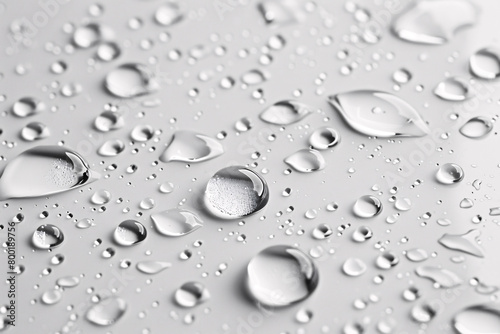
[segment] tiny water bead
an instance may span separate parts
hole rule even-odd
[[[309,142],[312,147],[318,150],[325,150],[333,147],[337,145],[340,141],[340,137],[336,130],[332,128],[328,127],[322,127],[315,130],[311,135],[309,139]]]
[[[265,305],[273,307],[281,307],[291,305],[307,298],[314,292],[318,284],[319,276],[316,266],[310,258],[298,248],[284,245],[279,245],[266,248],[252,258],[247,267],[247,287],[250,294],[256,301]]]
[[[196,282],[185,282],[181,287],[177,289],[174,295],[175,300],[177,303],[179,305],[186,308],[191,308],[196,306],[206,301],[210,298],[210,294],[203,284]]]
[[[116,243],[122,246],[131,246],[140,243],[146,239],[147,235],[147,231],[145,227],[140,222],[133,220],[125,220],[118,225],[114,232],[113,236]]]
[[[374,217],[378,215],[382,212],[383,207],[381,201],[377,197],[370,195],[366,195],[359,198],[354,204],[353,208],[353,212],[357,217],[362,218],[370,218]]]
[[[245,167],[239,166],[231,166],[220,170],[210,178],[207,184],[204,196],[205,205],[209,211],[211,213],[218,217],[228,219],[235,219],[244,217],[255,213],[265,207],[269,199],[269,190],[266,182],[262,176],[255,172]]]
[[[101,326],[109,326],[115,324],[119,320],[120,320],[125,313],[127,309],[127,303],[123,299],[116,297],[111,297],[104,299],[89,308],[86,313],[86,319],[91,323]]]
[[[469,63],[470,72],[475,76],[482,79],[488,80],[492,80],[497,79],[500,75],[500,49],[493,47],[488,47],[477,50],[470,58]]]
[[[443,184],[447,185],[457,183],[463,180],[465,174],[463,170],[459,165],[452,163],[446,163],[441,166],[436,173],[436,177],[437,181]]]
[[[39,249],[45,250],[57,247],[63,243],[64,239],[64,234],[57,226],[49,224],[45,224],[39,226],[35,231],[32,237],[32,241],[34,246]]]

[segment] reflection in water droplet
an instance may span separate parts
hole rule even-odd
[[[281,307],[293,304],[309,297],[317,287],[319,279],[319,274],[315,265],[309,257],[299,249],[294,247],[282,245],[268,247],[260,252],[252,258],[247,267],[247,286],[251,295],[256,301],[268,306]]]
[[[50,289],[52,290],[48,290],[43,293],[41,299],[44,304],[48,305],[52,305],[58,303],[62,298],[62,293],[60,290],[54,289]]]
[[[419,248],[415,248],[407,251],[406,254],[407,259],[413,262],[420,262],[424,261],[428,259],[428,253],[423,249]]]
[[[32,239],[33,245],[39,249],[49,249],[57,247],[61,245],[64,240],[64,236],[61,230],[57,226],[49,224],[45,224],[38,227],[33,234]]]
[[[241,76],[241,81],[245,84],[250,86],[254,85],[258,85],[268,80],[269,76],[269,74],[260,70],[256,69],[248,71]]]
[[[90,322],[96,325],[104,326],[108,326],[112,325],[118,321],[125,313],[127,309],[127,303],[123,299],[116,297],[109,297],[111,298],[104,299],[89,308],[86,314],[86,319]]]
[[[312,236],[316,239],[320,240],[325,239],[329,237],[333,234],[333,231],[328,225],[324,224],[319,224],[312,232]]]
[[[44,139],[50,136],[50,131],[48,127],[44,124],[39,122],[32,122],[28,124],[21,130],[21,138],[27,141],[32,141]]]
[[[278,125],[288,125],[297,122],[301,120],[307,116],[312,113],[312,107],[297,101],[291,100],[283,100],[285,101],[280,101],[268,107],[259,114],[260,119],[268,123]]]
[[[105,204],[109,202],[111,198],[111,195],[109,191],[105,190],[99,190],[94,193],[91,198],[91,202],[96,205],[101,205]]]
[[[151,216],[156,228],[159,233],[168,236],[176,237],[185,235],[194,231],[203,226],[202,221],[196,214],[187,210],[181,209],[172,209],[153,214]]]
[[[354,277],[359,276],[365,273],[367,269],[366,265],[361,259],[357,258],[348,258],[344,263],[342,267],[343,272],[347,275],[350,276]]]
[[[463,180],[465,175],[463,169],[459,165],[452,163],[445,163],[439,168],[436,174],[436,178],[440,183],[445,184],[450,184],[457,183]]]
[[[111,139],[102,144],[100,148],[99,148],[97,152],[99,155],[108,157],[115,156],[121,153],[125,149],[125,145],[121,140],[117,139]]]
[[[339,94],[329,97],[329,102],[343,117],[350,126],[357,131],[366,135],[381,137],[418,136],[424,136],[430,132],[429,128],[414,108],[405,101],[396,96],[389,93],[367,90],[359,90]],[[373,112],[374,108],[384,112]]]
[[[352,235],[352,239],[357,242],[364,242],[372,238],[373,237],[373,233],[371,229],[369,227],[365,226],[360,226],[356,228]]]
[[[196,282],[185,282],[181,287],[176,290],[174,297],[177,304],[183,307],[190,308],[194,307],[206,301],[210,298],[210,294],[203,284]]]
[[[481,232],[473,229],[464,234],[460,234],[456,235],[445,233],[438,241],[439,243],[449,249],[460,251],[465,253],[479,257],[484,257],[484,253],[477,243],[477,238],[480,236]]]
[[[43,111],[46,109],[46,105],[38,99],[31,97],[24,97],[15,102],[12,106],[11,111],[15,116],[23,118],[26,117],[31,116],[38,113]]]
[[[159,81],[154,72],[145,65],[137,63],[127,63],[118,67],[107,74],[104,84],[107,90],[116,97],[130,98],[151,93],[159,89]]]
[[[171,267],[171,263],[167,262],[157,261],[142,261],[137,263],[136,268],[141,272],[151,275],[157,274],[166,269]]]
[[[364,218],[370,218],[374,217],[378,215],[382,212],[383,207],[381,202],[376,196],[366,195],[359,198],[355,203],[353,207],[353,212],[357,217]]]
[[[147,235],[147,230],[142,224],[137,221],[133,220],[125,220],[118,225],[114,232],[114,239],[116,243],[122,246],[129,246],[134,245],[140,243],[146,239]]]
[[[449,101],[463,101],[472,97],[472,88],[469,83],[467,79],[459,77],[451,77],[439,83],[434,90],[434,94],[440,98]]]
[[[473,4],[466,0],[424,0],[415,2],[405,11],[392,22],[392,31],[400,38],[407,41],[426,44],[443,44],[450,40],[458,29],[476,23],[478,12]]]
[[[224,150],[221,144],[216,140],[210,137],[190,131],[178,131],[174,133],[171,141],[165,150],[160,156],[160,160],[164,162],[178,161],[187,162],[200,162],[215,158],[224,153]]]
[[[432,280],[434,283],[438,284],[440,288],[450,288],[458,286],[464,282],[455,273],[449,270],[434,266],[422,266],[415,269],[415,271],[418,276]]]
[[[473,75],[479,78],[489,80],[497,79],[500,75],[500,49],[493,47],[486,47],[488,48],[483,48],[477,51],[471,56],[469,61],[470,71]]]
[[[312,149],[302,149],[292,154],[283,160],[286,163],[297,171],[304,173],[307,173],[321,170],[325,168],[326,162],[323,156],[319,151]]]
[[[431,321],[436,315],[438,310],[435,307],[435,306],[427,302],[423,302],[423,303],[415,305],[412,309],[411,311],[411,315],[412,319],[419,323],[426,323]]]
[[[157,8],[155,15],[155,19],[157,23],[163,26],[170,26],[181,21],[184,17],[184,15],[180,8],[178,4],[173,2],[169,2],[164,4]]]
[[[460,334],[487,334],[500,333],[500,309],[497,304],[490,304],[476,305],[470,306],[458,312],[454,317],[452,323],[455,330]]]
[[[121,129],[125,124],[123,116],[119,112],[105,111],[95,118],[94,125],[96,129],[102,132],[107,132],[111,130]]]
[[[337,145],[340,141],[340,137],[338,133],[334,129],[327,127],[322,127],[315,130],[311,135],[309,139],[309,142],[312,147],[319,150],[325,150],[333,147]]]
[[[221,169],[208,180],[204,198],[206,208],[213,214],[218,217],[228,219],[234,219],[243,217],[254,213],[262,209],[267,203],[269,199],[269,190],[266,181],[257,173],[247,168],[240,166],[232,166]]]
[[[489,118],[481,116],[477,116],[479,117],[474,117],[468,120],[459,130],[461,134],[467,137],[476,139],[481,138],[485,136],[490,133],[493,128],[493,124]]]

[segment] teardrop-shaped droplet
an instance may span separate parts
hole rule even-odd
[[[40,122],[32,122],[28,124],[21,130],[21,138],[27,141],[32,141],[44,139],[50,136],[50,131],[48,127],[44,124]]]
[[[77,286],[80,282],[79,278],[75,276],[64,276],[66,277],[62,277],[57,280],[57,285],[64,288],[69,288]]]
[[[106,62],[108,62],[116,59],[120,56],[121,52],[121,50],[117,43],[113,42],[106,42],[101,44],[100,44],[97,50],[96,54],[99,60]]]
[[[364,218],[371,218],[376,216],[380,214],[383,208],[381,201],[377,197],[369,195],[366,195],[359,198],[355,203],[353,207],[353,212],[357,217]]]
[[[41,299],[44,304],[48,305],[52,305],[58,303],[62,298],[62,292],[59,290],[55,289],[52,289],[45,291],[42,295]]]
[[[213,214],[218,217],[226,219],[234,219],[243,217],[254,213],[262,209],[268,203],[269,197],[269,190],[266,181],[257,173],[245,167],[239,166],[230,166],[220,170],[211,177],[207,184],[204,199],[206,208]]]
[[[145,65],[137,63],[127,63],[118,67],[107,74],[104,85],[109,92],[115,96],[123,98],[131,98],[151,93],[159,89],[159,80],[153,71]]]
[[[159,261],[142,261],[137,263],[136,268],[140,271],[146,274],[152,275],[157,274],[166,269],[171,267],[171,263],[167,262]]]
[[[116,228],[114,232],[114,239],[116,243],[122,246],[129,246],[137,244],[145,240],[147,236],[147,231],[145,227],[139,222],[135,220],[125,220],[119,224]]]
[[[475,6],[467,0],[424,0],[415,2],[405,11],[392,22],[392,31],[400,38],[407,41],[426,44],[444,44],[452,38],[455,32],[462,27],[474,24],[477,20],[478,12]]]
[[[488,48],[483,48],[477,51],[471,56],[469,61],[470,71],[473,75],[479,78],[488,80],[492,80],[497,79],[500,75],[500,49],[493,47],[486,47]]]
[[[258,302],[268,306],[277,307],[287,306],[296,303],[309,297],[315,290],[318,284],[319,278],[319,273],[313,261],[303,252],[299,249],[294,247],[282,245],[267,247],[252,258],[247,267],[247,287],[251,296]]]
[[[285,164],[286,163],[297,171],[304,173],[307,173],[321,170],[325,168],[326,162],[323,156],[319,151],[312,149],[301,149],[284,159]]]
[[[315,130],[311,135],[309,139],[309,143],[314,149],[321,150],[325,150],[333,147],[337,145],[340,141],[340,137],[336,130],[332,128],[328,127],[322,127]]]
[[[459,234],[455,235],[446,233],[437,241],[442,245],[449,249],[460,251],[465,253],[479,257],[484,257],[484,252],[479,246],[476,240],[481,234],[479,230],[475,230],[473,229],[464,234]]]
[[[123,127],[125,123],[123,116],[119,112],[105,111],[95,118],[94,125],[96,129],[102,132],[110,132],[108,131],[119,129]]]
[[[33,244],[36,248],[44,250],[54,248],[59,246],[63,243],[64,239],[64,234],[57,226],[49,224],[43,224],[38,227],[33,234],[32,239]]]
[[[174,297],[177,304],[183,307],[190,308],[194,307],[206,301],[210,298],[210,294],[203,284],[196,282],[185,282],[181,287],[176,290]]]
[[[94,181],[100,176],[98,174],[90,170],[86,161],[77,153],[64,147],[56,146],[38,146],[25,151],[10,161],[5,168],[0,179],[0,200],[4,200],[10,198],[20,198],[45,196],[65,191],[76,188]]]
[[[439,83],[434,90],[434,94],[440,98],[449,101],[463,101],[472,97],[472,88],[469,83],[467,79],[459,77],[451,77]]]
[[[460,133],[465,136],[469,138],[477,139],[482,138],[491,132],[493,125],[490,119],[486,117],[481,116],[477,116],[470,119],[459,129]]]
[[[263,82],[267,81],[269,77],[269,73],[256,69],[254,69],[244,73],[241,77],[241,81],[245,84],[249,86],[262,84]]]
[[[453,272],[452,271],[435,266],[420,266],[415,271],[418,276],[432,280],[434,283],[438,284],[440,288],[450,288],[458,286],[463,283],[462,279]]]
[[[498,304],[492,304],[473,305],[459,311],[454,317],[452,323],[454,328],[458,334],[487,334],[500,333],[500,309]]]
[[[38,113],[43,111],[46,109],[46,105],[41,101],[35,98],[31,97],[23,97],[17,101],[13,104],[11,110],[12,114],[18,117],[24,118],[25,117],[31,116]]]
[[[306,14],[304,10],[304,5],[303,1],[299,0],[268,0],[262,1],[258,4],[258,9],[266,23],[270,25],[277,26],[284,26],[295,23],[299,23],[306,19]]]
[[[111,139],[102,144],[100,148],[99,148],[97,152],[99,155],[109,157],[116,156],[122,152],[125,148],[125,144],[119,139]]]
[[[408,250],[405,255],[406,255],[407,259],[413,262],[420,262],[424,261],[428,259],[428,254],[424,249],[418,248],[415,248]]]
[[[149,140],[153,137],[154,133],[154,132],[153,128],[149,125],[138,125],[133,128],[133,129],[130,134],[131,137],[134,141],[139,142],[145,142]]]
[[[292,100],[283,100],[285,101],[280,101],[267,108],[259,115],[260,119],[268,123],[279,125],[288,125],[297,122],[301,120],[313,112],[313,108],[303,103]]]
[[[183,236],[196,230],[203,226],[202,220],[194,213],[190,211],[182,209],[172,209],[153,214],[151,216],[157,230],[161,234],[174,237]]]
[[[357,258],[348,258],[344,263],[342,267],[342,269],[345,274],[349,276],[356,277],[361,275],[365,273],[367,269],[366,265],[361,259]]]
[[[457,183],[463,180],[465,175],[463,169],[459,165],[452,163],[446,163],[441,166],[436,173],[436,178],[440,183],[445,184],[450,184]]]
[[[184,130],[175,132],[170,143],[160,157],[160,160],[164,162],[178,161],[187,162],[202,162],[219,156],[225,152],[221,144],[216,140],[210,137],[191,131]]]
[[[172,2],[168,2],[158,7],[155,13],[155,19],[158,24],[164,26],[170,26],[181,21],[184,17],[184,15],[180,8],[179,4]]]
[[[90,322],[96,325],[103,326],[108,326],[112,325],[118,321],[125,313],[127,309],[127,303],[123,299],[116,297],[111,297],[102,300],[98,303],[94,305],[89,308],[86,314],[86,319]]]
[[[405,101],[398,97],[390,93],[367,90],[359,90],[339,94],[329,97],[329,101],[340,113],[348,124],[357,131],[366,135],[381,137],[424,136],[430,132],[429,128],[415,109]]]

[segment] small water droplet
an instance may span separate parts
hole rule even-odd
[[[419,323],[427,323],[431,321],[436,315],[438,311],[433,304],[431,304],[427,302],[423,302],[423,303],[415,305],[412,309],[411,311],[411,315],[412,319]]]
[[[155,73],[145,65],[137,63],[128,63],[122,65],[111,71],[106,76],[104,85],[108,91],[116,97],[127,98],[131,98],[151,93],[159,89],[159,80]]]
[[[102,205],[108,203],[111,199],[111,195],[109,191],[105,190],[99,190],[94,193],[91,198],[91,202],[96,205]]]
[[[11,110],[12,114],[18,117],[24,118],[25,117],[31,116],[40,112],[45,111],[46,107],[45,103],[35,98],[31,97],[23,97],[17,101],[13,104]]]
[[[468,209],[473,207],[474,205],[474,203],[472,199],[468,198],[463,198],[459,204],[460,208]]]
[[[407,83],[411,80],[412,76],[411,72],[406,69],[402,68],[394,72],[392,77],[395,82],[399,84],[403,84]]]
[[[111,297],[102,300],[96,304],[91,306],[88,310],[86,314],[86,319],[90,322],[96,325],[103,326],[108,326],[112,325],[118,321],[125,313],[127,309],[127,303],[123,299],[116,297]]]
[[[113,36],[113,32],[108,28],[104,26],[100,25],[96,23],[89,23],[89,24],[79,27],[74,31],[73,36],[73,41],[76,46],[82,48],[88,48],[96,45],[100,42],[107,39],[111,39]]]
[[[183,236],[196,230],[203,226],[202,221],[196,214],[190,211],[182,209],[172,209],[153,214],[151,216],[156,228],[160,234],[173,237]]]
[[[147,232],[146,228],[142,224],[137,221],[133,220],[125,220],[118,225],[114,232],[114,239],[116,243],[122,246],[129,246],[138,244],[145,240],[147,236]]]
[[[309,142],[312,147],[319,150],[325,150],[333,147],[337,145],[340,141],[340,137],[336,130],[332,128],[326,127],[322,127],[315,130],[311,135],[309,139]]]
[[[137,263],[136,268],[141,272],[151,275],[157,274],[166,269],[171,267],[171,263],[167,262],[157,261],[142,261]]]
[[[376,216],[381,213],[383,207],[381,202],[376,196],[366,195],[359,198],[355,203],[353,207],[353,212],[357,217],[364,218],[371,218]]]
[[[120,113],[111,111],[105,111],[95,118],[94,125],[96,129],[102,132],[110,132],[108,131],[119,129],[123,127],[125,123],[123,116]]]
[[[487,47],[479,50],[474,53],[470,58],[469,62],[470,72],[475,76],[482,79],[490,80],[497,79],[500,75],[500,50],[495,47]]]
[[[162,5],[158,7],[155,13],[155,19],[158,24],[164,26],[170,26],[179,22],[185,17],[178,3],[170,2]]]
[[[241,76],[241,81],[245,84],[249,86],[262,84],[263,82],[267,81],[269,77],[268,73],[257,69],[253,69],[245,73]]]
[[[424,249],[418,248],[414,248],[407,251],[406,250],[406,255],[407,259],[413,262],[420,262],[424,261],[428,259],[428,254]]]
[[[125,148],[125,144],[119,139],[112,139],[107,141],[101,145],[97,152],[99,155],[109,157],[116,156],[122,152]]]
[[[21,133],[21,138],[27,141],[32,141],[44,139],[50,136],[50,131],[48,127],[44,124],[40,122],[31,122],[26,125],[26,126],[22,128]]]
[[[259,115],[260,119],[268,123],[278,125],[287,125],[298,122],[307,116],[312,113],[312,107],[297,101],[291,100],[285,100],[277,102],[263,111]]]
[[[436,178],[440,183],[445,184],[452,184],[457,183],[462,181],[465,175],[463,169],[459,165],[452,163],[445,163],[439,168],[436,174]]]
[[[320,240],[325,239],[329,237],[333,234],[333,231],[328,225],[324,224],[320,224],[313,230],[312,235],[314,238]]]
[[[41,299],[44,304],[48,305],[52,305],[58,303],[62,298],[62,292],[59,290],[55,289],[52,289],[45,291],[42,295]]]
[[[190,131],[176,131],[173,136],[172,139],[165,150],[160,157],[160,160],[164,162],[178,161],[187,162],[200,162],[215,158],[224,153],[224,150],[221,144],[216,140],[210,137]]]
[[[387,270],[395,266],[399,263],[399,258],[394,254],[390,252],[385,252],[377,257],[375,262],[378,268]]]
[[[361,259],[357,258],[348,258],[344,263],[342,267],[342,269],[345,274],[349,276],[356,277],[361,275],[365,273],[367,269],[366,265]]]
[[[57,285],[63,288],[69,288],[77,286],[80,282],[79,278],[75,276],[64,276],[66,277],[62,277],[57,280]]]
[[[130,135],[133,140],[137,142],[145,142],[149,140],[153,137],[154,133],[154,132],[153,128],[149,125],[137,125],[132,130]]]
[[[302,308],[298,310],[295,316],[295,319],[298,323],[303,324],[309,323],[312,319],[313,315],[313,313],[312,311],[307,309]]]
[[[472,97],[472,88],[469,83],[467,79],[459,77],[451,77],[439,83],[434,90],[434,94],[440,98],[449,101],[463,101]]]
[[[196,282],[185,282],[181,287],[176,290],[174,297],[177,304],[183,307],[190,308],[194,307],[206,301],[210,298],[210,294],[203,284]]]
[[[286,163],[297,171],[304,173],[307,173],[321,170],[325,168],[326,162],[323,156],[319,151],[312,149],[302,149],[292,154],[283,160]]]
[[[96,54],[99,60],[106,62],[112,61],[116,59],[120,56],[121,52],[121,50],[117,43],[111,42],[106,42],[101,44],[100,44],[98,48],[97,49]]]

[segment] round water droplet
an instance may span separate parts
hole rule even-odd
[[[27,141],[31,141],[40,140],[46,138],[50,136],[50,131],[48,127],[44,124],[39,122],[32,122],[28,124],[21,130],[21,138]]]
[[[76,46],[82,48],[88,48],[96,45],[103,40],[110,39],[113,37],[113,32],[108,28],[95,23],[90,23],[76,29],[73,34],[73,41]]]
[[[453,319],[453,328],[460,334],[485,334],[500,333],[500,310],[497,304],[485,304],[483,305],[476,305],[470,306],[458,312]]]
[[[395,266],[399,263],[399,258],[394,254],[390,252],[385,252],[377,257],[375,262],[378,268],[387,270]]]
[[[58,303],[62,298],[62,293],[60,290],[54,289],[52,289],[45,292],[44,292],[41,298],[42,302],[47,305],[52,305]]]
[[[319,150],[325,150],[332,147],[336,146],[340,141],[340,137],[338,133],[334,129],[327,127],[323,127],[314,131],[309,138],[309,142],[312,147]]]
[[[123,299],[116,297],[109,297],[111,298],[104,299],[89,308],[86,314],[86,319],[90,322],[96,325],[104,326],[108,326],[112,325],[118,321],[125,313],[127,309],[127,303]]]
[[[162,5],[156,10],[155,15],[155,19],[157,23],[163,26],[169,26],[179,22],[183,19],[184,16],[178,4],[171,2]]]
[[[333,234],[333,231],[328,225],[324,224],[320,224],[313,230],[312,235],[314,238],[320,240],[325,239],[329,237]]]
[[[43,111],[46,109],[46,105],[38,99],[31,97],[24,97],[15,102],[12,107],[11,111],[15,116],[24,118],[38,113]]]
[[[429,322],[436,316],[437,312],[437,311],[434,306],[429,303],[425,302],[424,303],[415,305],[412,309],[411,312],[411,317],[417,322],[421,323],[425,323]]]
[[[245,117],[243,117],[235,123],[235,129],[240,132],[244,132],[249,131],[252,127],[252,125],[249,119]]]
[[[52,63],[50,67],[50,71],[54,74],[59,74],[57,75],[64,73],[67,69],[68,66],[67,66],[66,62],[62,61],[57,61],[53,63]]]
[[[500,49],[493,47],[488,47],[479,50],[471,56],[469,61],[470,71],[473,75],[479,78],[489,80],[497,79],[500,75]]]
[[[312,320],[313,314],[314,313],[310,310],[306,309],[299,309],[296,314],[295,317],[296,321],[299,323],[304,324],[308,323]]]
[[[205,288],[203,284],[196,282],[186,282],[181,287],[176,290],[174,297],[177,304],[183,307],[190,308],[194,307],[208,300],[210,297],[209,291]]]
[[[96,129],[102,132],[107,132],[111,130],[121,129],[125,124],[123,116],[119,113],[110,111],[105,111],[98,116],[97,116],[94,122],[94,125]]]
[[[355,203],[353,207],[353,211],[356,216],[362,218],[371,218],[376,216],[381,213],[382,209],[382,204],[380,200],[376,197],[370,195],[366,195],[359,198]]]
[[[257,173],[247,168],[239,166],[231,166],[222,169],[212,176],[207,185],[204,198],[207,209],[213,214],[221,218],[230,219],[240,218],[254,213],[262,209],[267,203],[269,199],[269,190],[266,181]]]
[[[146,65],[135,63],[127,63],[118,67],[107,74],[104,85],[109,92],[115,96],[125,98],[130,98],[151,93],[159,89],[159,82],[156,76]]]
[[[137,221],[133,220],[125,220],[117,226],[114,232],[114,239],[116,243],[122,246],[129,246],[137,244],[145,240],[147,236],[147,230],[142,224]]]
[[[468,120],[459,130],[461,134],[469,138],[478,139],[483,137],[490,133],[493,128],[493,124],[489,118],[478,116],[479,117],[474,117]]]
[[[290,246],[278,245],[280,246],[272,246],[265,249],[252,258],[247,267],[247,286],[251,295],[259,302],[265,305],[277,307],[285,306],[293,304],[309,297],[317,287],[319,278],[319,274],[315,265],[312,261],[305,253],[298,249]]]
[[[439,83],[434,90],[434,94],[440,98],[449,101],[463,101],[472,97],[472,88],[469,83],[467,79],[462,78],[458,77],[452,77],[445,80]]]
[[[448,163],[441,165],[436,174],[436,178],[440,183],[445,184],[450,184],[457,183],[463,180],[465,175],[463,169],[459,165],[452,163]]]
[[[165,193],[171,193],[174,189],[174,184],[170,182],[165,182],[161,184],[159,188],[160,192]]]
[[[101,205],[105,204],[109,202],[111,198],[111,195],[109,191],[105,190],[99,190],[94,193],[91,198],[91,202],[96,205]]]
[[[142,199],[139,205],[140,208],[144,210],[149,210],[155,207],[155,203],[154,199],[147,197],[149,198]]]
[[[321,170],[325,168],[326,162],[323,156],[319,151],[312,149],[303,149],[296,152],[284,159],[285,164],[286,163],[296,170],[300,172],[307,173]]]
[[[49,224],[45,224],[38,227],[33,234],[32,239],[33,245],[38,248],[43,250],[48,249],[54,248],[60,246],[64,240],[64,236],[61,230],[57,226]]]
[[[98,59],[102,61],[107,62],[117,59],[120,56],[121,52],[121,50],[117,43],[111,42],[105,42],[107,43],[102,43],[97,49],[96,56],[97,54]]]
[[[153,137],[154,133],[154,132],[153,128],[149,125],[137,125],[132,130],[130,135],[133,140],[137,142],[145,142],[149,140]]]
[[[412,204],[410,199],[408,198],[398,198],[394,204],[395,208],[400,211],[407,211],[411,209]]]
[[[350,276],[354,277],[359,276],[365,273],[367,269],[366,265],[361,259],[357,258],[348,258],[344,263],[342,267],[343,272],[347,275]]]
[[[121,153],[125,149],[125,145],[121,140],[117,139],[112,139],[107,141],[103,144],[101,146],[98,150],[97,153],[102,156],[113,157],[111,156],[116,156]]]
[[[372,238],[373,237],[373,233],[371,229],[369,227],[365,226],[360,226],[356,228],[352,235],[352,239],[357,242],[364,242]]]
[[[392,79],[397,83],[400,84],[404,84],[410,81],[412,77],[412,76],[411,72],[406,69],[402,68],[393,73]]]

